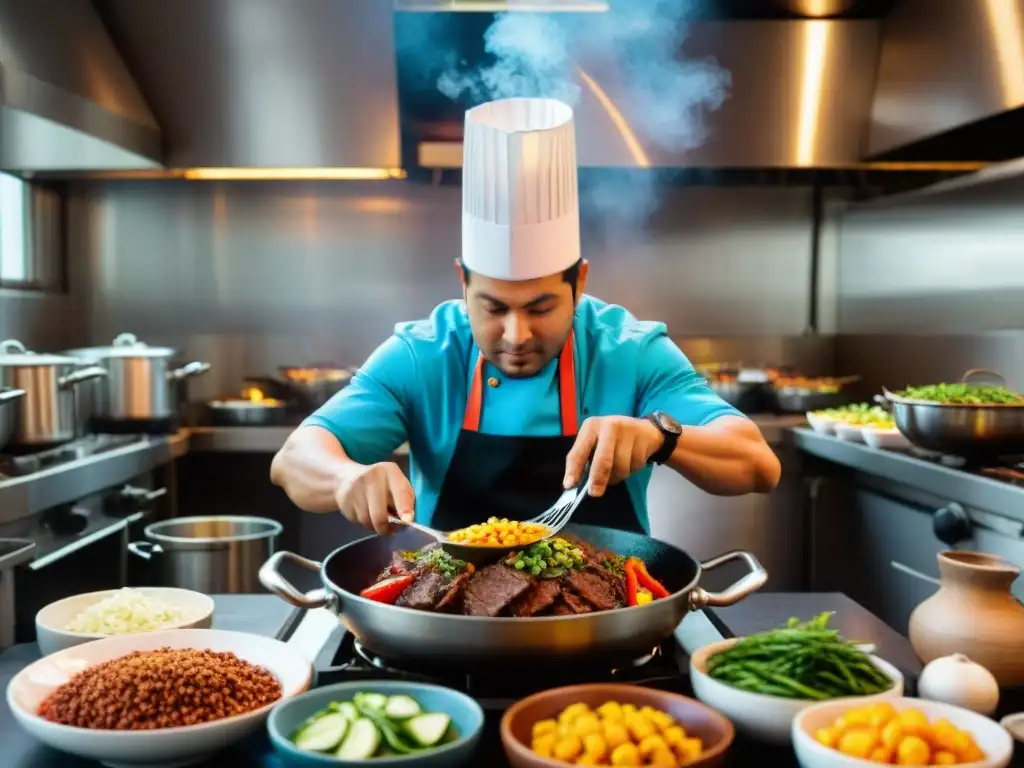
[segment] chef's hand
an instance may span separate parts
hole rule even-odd
[[[335,499],[343,515],[349,520],[381,534],[389,533],[392,527],[387,518],[391,512],[403,520],[412,521],[414,517],[415,495],[410,483],[397,464],[390,462],[382,462],[371,465],[352,465],[335,492]]]
[[[568,489],[577,485],[589,458],[591,462],[589,481],[589,491],[592,496],[602,496],[608,484],[617,484],[645,467],[650,457],[663,445],[664,435],[648,420],[621,416],[590,417],[583,422],[572,449],[567,456],[564,487]]]

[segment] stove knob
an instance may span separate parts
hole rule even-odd
[[[948,546],[954,546],[972,537],[971,522],[965,510],[958,503],[952,503],[937,510],[933,516],[933,529],[937,538]]]
[[[129,485],[125,485],[119,492],[108,496],[104,499],[104,512],[110,516],[125,517],[140,512],[147,512],[152,510],[155,500],[166,493],[166,489],[162,488],[151,491],[144,488],[140,488]]]
[[[65,535],[75,535],[84,531],[88,525],[89,519],[89,514],[87,510],[71,506],[56,507],[45,514],[42,521],[44,526],[54,533]]]

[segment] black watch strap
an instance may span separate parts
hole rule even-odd
[[[663,437],[663,442],[660,448],[649,457],[648,463],[663,464],[672,456],[681,435],[681,427],[677,421],[666,414],[659,412],[654,412],[646,417],[661,433]]]

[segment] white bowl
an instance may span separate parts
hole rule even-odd
[[[897,450],[909,448],[911,444],[909,440],[895,427],[887,429],[869,427],[862,430],[862,437],[865,443],[874,448],[884,450]]]
[[[849,442],[864,442],[863,434],[864,428],[860,425],[841,423],[836,424],[836,436],[841,440]]]
[[[707,673],[707,662],[710,657],[733,646],[741,638],[730,638],[706,646],[691,654],[690,671],[691,684],[696,697],[731,720],[738,731],[750,737],[777,745],[790,744],[793,719],[800,712],[818,703],[812,700],[790,699],[745,691],[710,677]],[[904,677],[896,667],[875,656],[868,656],[874,666],[895,683],[888,691],[869,696],[855,697],[854,701],[900,698],[904,691]]]
[[[897,710],[913,708],[923,713],[930,722],[943,717],[958,728],[970,732],[981,750],[986,754],[986,760],[960,764],[961,768],[1004,768],[1009,765],[1013,752],[1013,739],[1003,727],[991,719],[960,707],[934,701],[910,698],[899,698],[888,700]],[[818,703],[802,711],[794,720],[792,726],[793,745],[800,765],[804,768],[867,768],[880,765],[871,761],[850,757],[817,742],[812,736],[819,728],[831,725],[844,711],[857,704],[857,700],[846,699]]]
[[[836,426],[840,422],[835,418],[821,415],[821,414],[810,411],[805,414],[809,424],[814,431],[820,434],[830,435],[834,435]]]
[[[175,649],[204,649],[233,653],[241,659],[263,667],[275,675],[282,688],[281,702],[307,689],[312,681],[311,663],[296,650],[280,641],[248,633],[206,629],[184,629],[110,637],[75,646],[38,660],[18,673],[8,685],[6,699],[17,721],[27,732],[50,747],[116,768],[141,767],[168,768],[196,763],[242,739],[262,726],[275,702],[248,713],[198,725],[143,731],[126,731],[87,729],[54,723],[37,715],[38,707],[53,690],[87,667],[137,651],[156,650],[166,646]]]
[[[38,611],[35,620],[37,639],[41,652],[46,655],[90,641],[105,638],[110,635],[71,632],[64,629],[71,620],[88,607],[118,592],[120,590],[107,590],[72,596],[52,603]],[[189,590],[173,588],[154,588],[144,587],[132,589],[149,597],[171,605],[181,610],[184,617],[181,622],[154,631],[193,628],[209,628],[212,624],[215,602],[207,595]]]

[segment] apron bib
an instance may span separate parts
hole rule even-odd
[[[559,356],[558,370],[561,435],[546,437],[523,437],[480,434],[484,386],[484,357],[478,354],[462,425],[451,460],[442,485],[431,526],[444,531],[450,531],[486,521],[490,517],[525,520],[539,515],[558,499],[562,492],[566,457],[574,443],[578,428],[573,336],[571,332]],[[608,487],[602,497],[584,499],[573,516],[574,522],[644,533],[625,483]]]

